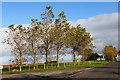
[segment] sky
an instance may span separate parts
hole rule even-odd
[[[90,32],[92,37],[95,39],[93,42],[96,47],[94,50],[94,51],[99,53],[102,54],[103,47],[106,45],[112,45],[116,47],[118,50],[118,3],[116,2],[2,2],[2,25],[0,25],[0,41],[7,37],[5,33],[6,30],[8,30],[7,26],[12,24],[19,25],[17,24],[22,24],[25,26],[30,24],[32,18],[33,19],[40,19],[40,14],[45,11],[44,10],[46,6],[51,6],[53,7],[53,11],[56,16],[62,11],[64,11],[66,15],[67,19],[71,24],[72,26],[76,26],[81,23],[81,27],[85,27],[86,28],[88,32]],[[11,57],[9,46],[9,45],[4,44],[0,43],[0,49],[3,51],[0,51],[0,62],[2,58],[3,59],[3,63],[8,65],[8,61]]]
[[[31,19],[36,18],[40,18],[40,14],[44,11],[45,6],[49,6],[49,5],[53,7],[53,10],[56,15],[56,16],[62,11],[64,11],[67,17],[68,21],[72,21],[80,19],[86,19],[90,17],[102,14],[109,14],[113,13],[118,12],[118,3],[116,2],[106,2],[108,3],[104,2],[67,2],[69,3],[63,2],[54,2],[48,3],[50,2],[45,3],[39,2],[11,2],[13,3],[7,2],[3,2],[2,5],[2,27],[6,27],[11,24],[29,24]]]

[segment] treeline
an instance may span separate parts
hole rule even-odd
[[[59,67],[59,56],[61,53],[61,51],[60,50],[69,48],[73,50],[72,55],[73,53],[74,58],[73,62],[76,63],[77,59],[76,60],[76,55],[82,55],[82,60],[83,64],[84,62],[88,57],[91,52],[92,52],[92,48],[94,48],[93,43],[92,45],[93,37],[92,39],[90,33],[86,31],[87,30],[79,25],[77,26],[71,26],[68,22],[66,18],[66,16],[63,11],[57,16],[55,16],[53,12],[53,8],[51,6],[47,6],[45,9],[45,11],[40,15],[42,20],[34,19],[31,20],[31,24],[28,26],[24,27],[21,25],[16,25],[18,26],[12,25],[9,26],[9,31],[5,31],[8,33],[8,38],[4,41],[6,42],[10,45],[14,55],[15,55],[15,59],[16,63],[17,64],[21,65],[26,58],[23,57],[23,55],[33,55],[34,64],[36,64],[37,56],[37,54],[43,55],[43,53],[46,57],[46,67],[49,61],[48,58],[49,54],[51,54],[51,50],[53,50],[57,52],[57,56],[56,59],[57,63],[57,67]],[[64,52],[64,54],[68,54],[66,53]]]

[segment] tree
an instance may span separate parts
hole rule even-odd
[[[97,54],[99,53],[93,53],[88,57],[87,61],[92,60],[97,60],[98,57],[101,57]]]
[[[85,49],[84,56],[85,60],[89,59],[91,55],[93,52],[93,50],[91,49]],[[82,58],[83,58],[83,57],[82,56]]]
[[[24,53],[25,51],[25,47],[26,43],[25,39],[26,35],[26,29],[21,26],[23,25],[19,25],[15,27],[14,25],[11,25],[7,28],[9,28],[9,31],[5,31],[8,33],[8,38],[4,41],[6,42],[8,42],[6,43],[10,45],[12,50],[14,53],[16,57],[15,61],[16,60],[19,62],[15,62],[20,66],[20,72],[21,70],[21,66],[23,62],[22,55],[26,54]]]
[[[27,42],[27,53],[31,55],[33,55],[33,63],[36,64],[37,59],[37,55],[36,57],[38,51],[40,51],[38,49],[40,45],[41,40],[40,40],[39,36],[40,38],[40,28],[38,26],[38,21],[37,23],[38,19],[32,19],[31,22],[32,20],[30,27],[27,28],[27,34],[26,32],[27,36],[26,40]],[[34,64],[34,68],[35,70],[35,66]]]
[[[117,56],[117,52],[116,48],[111,45],[107,46],[105,46],[103,50],[103,52],[105,56],[106,61],[115,61],[117,59],[115,57]]]
[[[80,32],[81,31],[80,28],[78,28],[80,26],[78,25],[77,27],[74,27],[73,26],[67,31],[66,35],[67,39],[66,39],[66,42],[68,47],[68,46],[73,49],[73,53],[72,54],[73,54],[73,62],[74,62],[74,65],[76,63],[76,52],[78,48],[78,44],[80,39],[82,39],[80,38]],[[78,28],[78,29],[77,28]]]
[[[79,49],[79,54],[83,55],[82,56],[82,63],[84,64],[85,61],[88,54],[89,55],[91,52],[92,54],[92,48],[96,48],[95,47],[92,42],[93,40],[93,38],[92,38],[90,33],[88,32],[87,32],[85,28],[81,28],[81,40],[79,40],[79,45],[78,43],[79,46],[78,51]],[[86,53],[86,51],[90,51],[90,53]]]
[[[51,31],[50,35],[52,36],[53,44],[55,48],[55,49],[57,52],[57,61],[56,59],[57,63],[57,67],[59,67],[59,56],[61,48],[64,46],[65,34],[68,29],[67,29],[69,26],[68,22],[67,24],[66,16],[65,16],[63,11],[58,15],[59,17],[59,18],[55,20],[54,25],[54,27]]]
[[[91,37],[90,33],[86,32],[86,29],[81,27],[80,26],[79,24],[77,27],[71,27],[67,34],[67,36],[68,40],[66,40],[68,45],[73,49],[73,54],[74,58],[73,62],[76,63],[76,52],[77,52],[82,55],[82,61],[84,62],[86,58],[86,54],[85,51],[91,47],[93,47],[92,41],[93,39]]]
[[[42,14],[41,15],[42,20],[44,20],[39,24],[42,26],[38,26],[41,28],[40,32],[41,30],[41,34],[40,35],[42,36],[40,36],[42,40],[42,45],[40,46],[44,49],[46,57],[46,63],[47,67],[48,67],[47,63],[48,65],[48,55],[50,54],[50,50],[52,47],[52,41],[53,43],[52,36],[51,37],[50,32],[52,28],[52,24],[54,16],[52,9],[52,7],[51,6],[47,6],[45,9],[45,12]]]

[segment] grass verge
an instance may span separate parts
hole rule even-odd
[[[44,69],[44,65],[39,65],[37,66],[38,68],[34,70],[33,67],[33,65],[32,65],[30,70],[29,71],[28,66],[22,66],[22,71],[14,72],[10,72],[8,71],[8,67],[5,67],[3,70],[2,74],[8,74],[19,73],[32,72],[37,72],[44,71],[53,70],[57,70],[70,69],[84,68],[89,68],[94,67],[101,66],[105,64],[108,64],[110,62],[101,61],[97,62],[99,61],[89,61],[91,62],[87,61],[86,60],[85,64],[80,63],[82,62],[77,62],[75,66],[73,62],[62,63],[58,64],[60,65],[59,68],[56,67],[56,63],[53,63],[48,65],[48,69]],[[19,71],[19,67],[11,67],[11,69],[18,69]]]

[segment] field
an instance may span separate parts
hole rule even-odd
[[[86,61],[85,64],[82,64],[82,62],[78,62],[75,64],[72,62],[63,63],[59,63],[59,68],[56,67],[56,63],[50,63],[49,62],[48,67],[47,69],[45,64],[35,65],[36,69],[34,69],[34,65],[29,65],[31,66],[25,65],[22,66],[22,71],[20,71],[19,72],[19,67],[4,67],[3,70],[2,74],[5,74],[18,73],[33,72],[43,71],[52,70],[68,69],[77,68],[87,68],[101,66],[105,64],[108,64],[110,62],[100,61]],[[14,71],[14,69],[18,70],[18,72],[12,72],[13,69]]]

